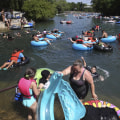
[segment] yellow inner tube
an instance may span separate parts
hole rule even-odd
[[[54,71],[48,68],[39,68],[38,70],[37,68],[36,74],[34,78],[35,80],[36,78],[37,86],[39,85],[39,81],[42,77],[41,73],[43,70],[47,70],[51,73],[49,74],[53,74],[54,72]]]

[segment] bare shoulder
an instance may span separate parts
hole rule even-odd
[[[85,70],[84,77],[89,83],[93,82],[93,78],[91,74],[88,70]]]
[[[35,82],[31,82],[30,88],[36,87],[36,83]]]
[[[90,76],[88,75],[92,76],[91,75],[90,70],[89,72],[86,68],[84,73],[86,76]]]

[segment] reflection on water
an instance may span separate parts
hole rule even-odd
[[[73,63],[76,59],[80,59],[82,55],[84,57],[88,65],[92,66],[95,65],[99,67],[98,70],[105,78],[103,82],[99,81],[95,82],[96,90],[97,96],[98,94],[99,99],[107,101],[114,104],[120,108],[120,101],[119,103],[120,97],[119,91],[120,79],[119,81],[120,75],[118,71],[120,71],[120,45],[118,41],[115,42],[110,44],[113,46],[113,52],[106,53],[100,52],[94,50],[88,51],[77,51],[72,49],[72,44],[68,39],[69,37],[73,37],[73,36],[82,34],[82,31],[85,31],[90,29],[97,24],[101,26],[101,30],[103,29],[108,32],[109,35],[113,34],[114,35],[118,34],[120,30],[120,26],[116,24],[104,24],[101,20],[92,18],[88,18],[84,17],[83,19],[77,19],[70,14],[71,15],[65,16],[57,16],[52,20],[44,22],[38,23],[36,23],[35,29],[38,31],[42,31],[46,28],[47,30],[51,30],[55,28],[59,29],[61,31],[65,32],[61,39],[58,39],[52,42],[52,45],[45,48],[36,47],[32,47],[30,44],[31,36],[36,32],[31,30],[31,34],[27,34],[25,33],[26,29],[20,30],[18,31],[23,35],[19,38],[15,36],[15,40],[9,41],[0,37],[0,64],[2,64],[10,58],[10,55],[13,49],[17,47],[23,49],[24,49],[24,54],[29,57],[30,57],[30,63],[24,66],[21,66],[17,68],[12,69],[8,71],[0,71],[0,89],[7,88],[5,87],[11,86],[17,83],[20,78],[23,77],[26,68],[30,66],[36,68],[45,67],[53,69],[58,71],[62,70],[68,66],[73,64]],[[0,119],[3,120],[25,120],[27,117],[27,111],[21,105],[16,103],[12,100],[14,100],[15,89],[14,88],[10,90],[2,93],[0,93]],[[55,112],[56,119],[61,120],[60,118],[61,116],[64,120],[64,117],[61,109],[59,112]],[[62,19],[71,20],[75,23],[72,24],[60,24],[60,20],[64,20]],[[95,32],[96,37],[100,37],[102,33],[100,30],[99,32]],[[89,100],[91,99],[91,95],[90,92],[85,100]],[[9,31],[11,32],[9,33],[14,35],[16,31]],[[63,78],[68,81],[68,76],[67,76]],[[58,101],[56,101],[55,105],[58,105]],[[57,107],[55,107],[55,111],[56,111]]]

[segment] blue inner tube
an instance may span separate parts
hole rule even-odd
[[[47,33],[46,37],[50,39],[55,39],[57,38],[53,35],[48,35]]]
[[[120,24],[120,21],[119,21],[117,22],[116,23],[116,24]]]
[[[93,49],[93,45],[92,47],[88,47],[82,44],[73,43],[72,46],[73,49],[78,50],[92,50]]]
[[[34,23],[28,23],[28,26],[29,24],[32,28],[33,24]]]
[[[35,41],[31,41],[31,45],[34,46],[47,46],[49,44],[45,41],[37,41],[39,42]]]
[[[43,37],[38,39],[40,40],[40,41],[44,39]]]
[[[59,36],[56,38],[59,38],[63,35],[60,33],[53,33]]]
[[[111,35],[106,38],[102,38],[101,41],[104,42],[109,43],[110,42],[114,42],[116,40],[116,36],[113,36]]]

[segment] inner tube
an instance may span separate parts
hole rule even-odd
[[[65,24],[67,22],[65,21],[60,21],[60,24]]]
[[[117,22],[116,23],[116,24],[120,24],[120,21],[119,21]]]
[[[28,25],[31,27],[33,27],[33,23],[29,22]]]
[[[109,43],[110,42],[114,42],[116,40],[116,36],[113,36],[111,35],[106,38],[101,38],[101,41],[104,42]]]
[[[63,35],[60,33],[54,33],[54,34],[59,35],[55,38],[59,38]]]
[[[42,77],[41,73],[43,70],[47,70],[51,73],[49,74],[53,74],[54,71],[52,69],[46,68],[41,68],[37,69],[34,79],[35,79],[37,83],[37,87],[39,85],[39,81]]]
[[[93,45],[92,47],[83,46],[85,45],[81,44],[73,43],[72,46],[73,49],[78,50],[92,50],[93,49]]]
[[[120,118],[120,109],[114,105],[108,102],[100,100],[93,100],[85,102],[82,104],[87,105],[91,105],[96,108],[101,108],[106,107],[115,109],[116,112],[119,118]]]
[[[22,27],[27,28],[34,27],[30,25],[28,25],[30,24],[26,24]]]
[[[46,37],[50,39],[55,39],[57,38],[53,35],[52,34],[50,35],[47,34]]]
[[[16,67],[22,66],[28,63],[29,63],[30,60],[31,59],[25,56],[25,60],[17,63],[18,64],[13,64],[11,67],[11,68]]]
[[[31,40],[31,45],[34,46],[39,46],[37,47],[43,46],[47,46],[49,44],[45,41],[38,41],[38,42],[33,40],[32,42]]]
[[[66,24],[71,24],[73,22],[71,21],[66,21]]]
[[[107,46],[109,47],[104,47],[100,45],[96,44],[95,45],[94,43],[93,48],[98,51],[108,52],[113,51],[113,47],[110,45]]]

